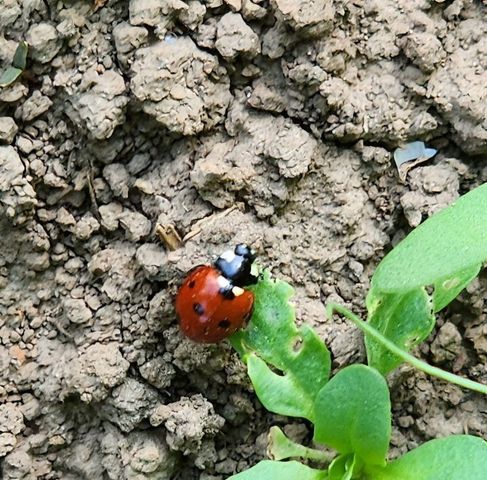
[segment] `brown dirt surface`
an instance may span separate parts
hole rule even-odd
[[[181,337],[172,304],[178,285],[192,266],[208,262],[237,241],[251,244],[263,265],[295,287],[298,321],[312,324],[332,351],[334,369],[366,359],[361,335],[349,322],[325,319],[324,304],[334,300],[364,315],[364,300],[374,268],[387,251],[424,219],[487,179],[484,159],[487,149],[487,6],[479,0],[293,0],[4,0],[0,2],[0,74],[10,65],[19,41],[29,42],[27,69],[16,82],[0,90],[0,478],[12,480],[197,480],[222,480],[253,465],[265,455],[267,429],[276,423],[297,441],[311,442],[310,424],[267,413],[255,398],[243,365],[228,343],[201,346]],[[389,377],[393,403],[392,457],[433,438],[466,432],[487,438],[487,399],[402,367]],[[415,353],[436,365],[487,384],[486,275],[482,274],[440,317],[436,330]],[[440,151],[433,159],[412,169],[402,184],[392,159],[393,150],[417,139]],[[164,245],[159,232],[170,232]]]

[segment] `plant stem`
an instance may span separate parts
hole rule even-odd
[[[417,358],[405,351],[389,340],[373,327],[346,308],[337,304],[331,303],[326,306],[327,315],[330,319],[335,311],[350,320],[367,335],[373,338],[391,352],[399,357],[405,362],[426,373],[462,387],[468,389],[487,395],[487,385],[483,384],[467,379],[433,366]]]

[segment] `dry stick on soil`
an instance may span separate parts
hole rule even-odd
[[[212,215],[204,218],[195,223],[191,231],[183,237],[183,243],[190,239],[194,237],[203,231],[203,229],[207,227],[216,221],[216,220],[226,216],[236,209],[237,209],[237,205],[235,205],[217,214]]]

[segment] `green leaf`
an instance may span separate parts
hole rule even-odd
[[[371,288],[367,297],[368,321],[382,334],[402,349],[408,351],[427,337],[434,326],[435,320],[434,313],[445,307],[465,288],[478,273],[482,263],[487,257],[487,183],[461,197],[449,207],[432,216],[414,230],[387,255],[379,264],[371,280]],[[402,361],[367,336],[365,340],[369,364],[384,374],[397,367]],[[425,291],[426,286],[434,286],[432,298]]]
[[[422,286],[434,285],[440,279],[454,278],[461,272],[475,268],[487,258],[487,184],[484,184],[461,197],[449,207],[435,214],[415,229],[402,241],[381,261],[374,274],[371,283],[373,287],[382,292],[406,292]]]
[[[315,402],[315,426],[314,439],[319,442],[331,446],[342,454],[354,454],[368,464],[384,464],[388,448],[391,432],[390,403],[388,387],[383,377],[375,370],[364,365],[352,365],[338,372],[320,391]]]
[[[481,266],[482,265],[478,264],[456,273],[455,276],[437,280],[434,284],[433,300],[434,310],[436,313],[449,304],[479,273]]]
[[[266,363],[254,354],[250,354],[247,360],[248,374],[251,380],[258,398],[267,410],[283,415],[306,418],[311,420],[313,413],[313,403],[314,399],[304,394],[297,381],[297,377],[292,375],[279,375],[275,373],[268,367]]]
[[[279,427],[273,426],[270,430],[268,440],[268,457],[274,460],[281,460],[296,457],[301,457],[305,448],[305,447],[292,441],[288,438],[286,436]]]
[[[314,398],[328,380],[330,369],[330,355],[327,348],[311,327],[304,325],[298,329],[295,324],[294,307],[289,303],[294,291],[287,283],[277,280],[271,280],[269,272],[265,271],[263,277],[253,289],[255,297],[254,310],[250,323],[246,329],[235,334],[231,338],[232,344],[247,364],[250,377],[259,398],[268,410],[281,414],[306,418],[312,421]]]
[[[295,461],[283,462],[263,460],[250,469],[238,474],[232,476],[227,480],[327,480],[328,478],[327,472],[313,469]]]
[[[445,438],[432,440],[409,452],[402,457],[381,468],[374,467],[367,468],[368,474],[367,478],[373,480],[485,480],[487,476],[487,442],[477,437],[465,435],[458,435]]]
[[[329,480],[350,480],[354,472],[355,459],[356,457],[351,454],[346,455],[342,455],[336,458],[332,463],[329,468],[328,472],[329,476]]]
[[[323,451],[309,448],[299,444],[287,438],[280,428],[274,425],[270,430],[268,438],[268,447],[267,451],[268,457],[274,460],[281,460],[291,458],[300,458],[313,460],[325,464],[329,464],[331,460],[331,455]]]
[[[26,62],[28,50],[28,43],[24,41],[21,41],[18,46],[15,52],[12,63],[12,66],[18,69],[24,70],[26,67]]]
[[[435,318],[433,314],[431,298],[422,287],[403,294],[386,294],[378,292],[372,287],[367,297],[367,307],[369,314],[368,319],[369,323],[387,338],[392,341],[399,347],[407,351],[425,339],[434,328]],[[384,375],[401,364],[402,360],[367,335],[365,341],[367,351],[368,363]]]
[[[21,75],[22,71],[21,69],[13,67],[8,67],[0,76],[0,88],[5,87],[11,84]]]

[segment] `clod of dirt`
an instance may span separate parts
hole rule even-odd
[[[25,427],[22,413],[18,406],[13,403],[7,403],[0,405],[0,433],[11,433],[15,435],[20,433]]]
[[[203,22],[207,9],[202,3],[197,0],[187,0],[187,9],[180,12],[179,15],[179,21],[185,26],[192,31],[196,30],[199,25]]]
[[[418,225],[422,220],[424,215],[428,216],[452,203],[458,196],[459,182],[458,173],[453,167],[446,163],[443,164],[417,168],[409,173],[411,189],[403,194],[400,201],[409,224],[414,227]]]
[[[161,401],[160,397],[156,390],[141,382],[132,378],[126,378],[124,382],[113,390],[110,395],[100,408],[100,415],[119,427],[124,432],[129,432],[135,429],[142,421],[150,416],[152,411]]]
[[[478,322],[476,322],[472,325],[468,327],[465,333],[466,337],[473,343],[475,350],[484,364],[487,362],[487,324],[486,320],[485,315],[481,315],[478,320]]]
[[[431,344],[431,352],[432,352],[435,364],[453,360],[460,356],[460,353],[462,349],[462,336],[454,324],[450,322],[446,322],[439,330],[434,340]]]
[[[16,110],[15,117],[22,120],[24,122],[29,122],[40,116],[50,109],[53,103],[48,96],[42,95],[39,90],[35,90],[29,98]]]
[[[159,356],[152,359],[139,367],[139,370],[143,378],[147,380],[152,385],[158,389],[161,390],[168,388],[176,373],[175,369],[169,361],[166,361],[163,357]]]
[[[211,128],[221,122],[230,100],[229,81],[224,68],[220,66],[216,57],[201,50],[187,37],[175,38],[170,37],[151,46],[137,50],[132,68],[134,74],[130,86],[132,93],[141,103],[143,110],[171,131],[183,135],[192,135]]]
[[[42,22],[42,23],[32,25],[26,34],[26,40],[29,45],[29,55],[32,59],[41,63],[49,63],[57,54],[61,47],[61,43],[58,38],[58,34],[55,27],[51,24]]]
[[[116,231],[119,225],[119,220],[121,215],[123,211],[123,206],[116,202],[111,202],[107,204],[99,207],[99,212],[101,219],[101,226],[109,231]]]
[[[60,452],[55,461],[56,468],[62,471],[64,476],[68,478],[102,478],[104,470],[102,463],[102,457],[98,447],[97,436],[97,431],[89,431],[80,438],[72,443],[69,449]]]
[[[226,13],[220,20],[217,25],[217,38],[215,43],[215,47],[226,60],[231,60],[240,55],[246,56],[251,58],[260,53],[260,41],[257,35],[245,22],[240,14],[236,13]]]
[[[166,281],[170,279],[168,273],[170,270],[166,268],[167,260],[167,255],[161,245],[150,243],[146,243],[138,248],[136,254],[136,259],[138,263],[142,268],[146,277],[151,280]]]
[[[133,26],[126,22],[121,22],[115,26],[112,32],[117,53],[117,57],[121,64],[127,69],[130,65],[134,51],[146,43],[148,38],[149,33],[146,28],[139,26]]]
[[[133,25],[139,25],[144,24],[155,28],[156,34],[162,38],[168,30],[172,29],[175,21],[180,14],[188,9],[188,5],[180,0],[130,0],[129,7],[130,23]]]
[[[25,168],[16,150],[11,146],[0,146],[0,204],[5,215],[17,224],[21,224],[26,222],[31,218],[34,208],[37,204],[36,194],[29,181],[25,178],[24,173]]]
[[[125,165],[117,163],[112,163],[104,167],[103,172],[103,176],[107,181],[114,195],[121,198],[126,199],[128,195],[130,184],[130,177],[129,173],[126,168]]]
[[[68,319],[73,323],[78,324],[83,324],[88,322],[92,318],[92,314],[91,310],[87,307],[85,302],[81,299],[73,299],[69,298],[64,300],[64,310]]]
[[[88,402],[95,401],[100,401],[106,397],[112,388],[118,385],[123,381],[130,366],[129,362],[123,358],[117,344],[103,344],[97,343],[88,347],[86,351],[81,355],[80,360],[82,374],[86,374],[93,378],[93,381],[89,388],[85,388],[80,396],[81,400]]]
[[[133,432],[124,435],[115,427],[107,423],[105,427],[105,432],[101,441],[102,463],[110,480],[117,480],[124,478],[134,480],[138,479],[173,480],[178,464],[178,456],[170,452],[160,432]]]
[[[121,124],[125,118],[125,108],[129,99],[125,95],[125,83],[123,77],[117,72],[113,70],[107,70],[100,74],[95,67],[85,72],[80,85],[76,88],[75,93],[69,96],[66,111],[71,120],[83,128],[94,138],[100,140],[109,138],[117,125]]]
[[[0,117],[0,142],[2,143],[11,144],[13,141],[18,131],[18,128],[13,118],[9,117]]]
[[[285,204],[289,197],[290,180],[304,174],[317,154],[317,142],[310,134],[288,120],[264,114],[247,112],[242,117],[240,106],[234,105],[227,124],[227,130],[236,137],[226,141],[208,145],[209,153],[196,162],[191,178],[193,184],[203,198],[219,208],[231,207],[240,196],[256,209],[258,215],[263,217],[270,216],[279,208]],[[267,165],[267,178],[265,171]]]
[[[137,242],[146,237],[150,234],[151,230],[151,221],[142,214],[138,212],[128,210],[124,210],[119,218],[120,225],[122,226],[125,231],[127,239],[132,242]]]
[[[276,17],[281,20],[287,23],[295,30],[299,30],[301,34],[308,36],[315,36],[323,33],[331,28],[335,15],[334,1],[330,0],[272,0],[271,2],[275,9]]]
[[[165,405],[159,405],[152,413],[150,420],[151,424],[155,426],[164,424],[166,431],[166,440],[170,449],[174,451],[179,451],[186,455],[190,453],[202,455],[202,459],[206,455],[205,450],[212,447],[211,441],[208,446],[210,438],[220,431],[224,424],[224,419],[215,413],[212,404],[207,401],[202,395],[198,394],[191,397],[182,397],[180,401]]]
[[[351,76],[346,81],[338,77],[332,77],[324,81],[320,86],[320,93],[325,99],[331,111],[335,113],[336,118],[330,118],[331,124],[327,129],[333,137],[349,140],[360,138],[372,139],[387,142],[417,138],[424,138],[425,134],[435,131],[438,127],[438,120],[429,111],[429,105],[417,103],[414,94],[404,91],[404,83],[410,75],[414,80],[414,70],[404,71],[404,76],[400,78],[395,75],[396,67],[395,62],[385,60],[377,64],[370,64],[367,76],[358,75],[358,71],[350,72]]]
[[[88,265],[88,270],[95,276],[102,276],[103,282],[101,289],[108,297],[114,301],[127,301],[135,284],[135,272],[133,268],[135,249],[132,244],[117,243],[110,248],[102,250],[93,256]]]
[[[100,225],[98,221],[91,212],[87,212],[87,213],[83,215],[72,229],[73,236],[80,240],[88,240],[93,234],[99,230]]]
[[[487,69],[479,60],[487,56],[487,46],[485,41],[481,41],[487,34],[487,26],[483,20],[469,19],[463,21],[444,41],[451,53],[443,66],[433,73],[428,83],[427,96],[431,98],[443,117],[453,126],[456,142],[467,152],[471,154],[487,153]]]

